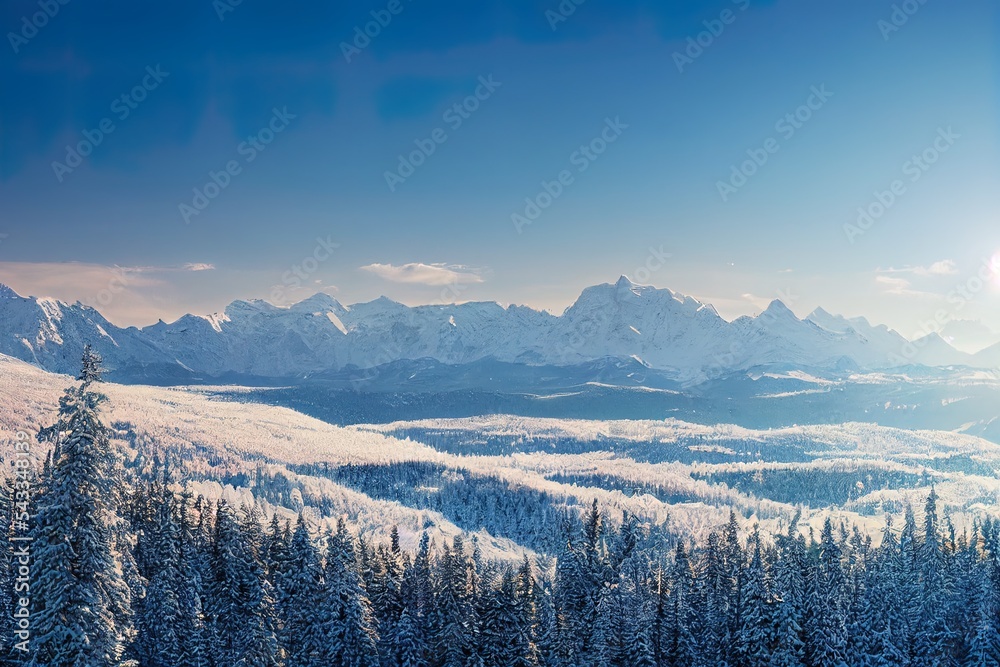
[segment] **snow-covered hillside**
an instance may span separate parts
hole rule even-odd
[[[240,401],[254,392],[228,388],[225,401],[211,388],[165,388],[107,383],[101,388],[110,397],[105,417],[135,466],[148,470],[157,461],[169,461],[175,480],[204,495],[280,508],[289,516],[302,507],[327,522],[345,514],[363,530],[383,539],[390,525],[398,524],[405,544],[412,547],[423,529],[439,537],[465,532],[476,535],[485,551],[515,558],[524,547],[545,551],[560,536],[550,528],[563,511],[579,512],[596,498],[612,523],[626,511],[658,530],[698,537],[723,524],[731,507],[766,530],[783,529],[800,508],[807,523],[816,526],[827,516],[844,516],[878,534],[884,513],[899,513],[908,501],[917,505],[933,483],[956,524],[967,514],[995,513],[1000,503],[1000,446],[967,434],[933,431],[911,431],[861,423],[756,430],[730,425],[704,426],[676,420],[619,420],[541,419],[504,415],[338,427],[285,408]],[[0,439],[11,443],[18,429],[33,432],[54,419],[58,396],[70,379],[0,355]]]

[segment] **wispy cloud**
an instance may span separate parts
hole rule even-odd
[[[431,286],[442,286],[460,283],[482,283],[483,279],[476,270],[466,266],[441,264],[409,263],[397,266],[390,264],[373,263],[359,268],[374,274],[387,281],[410,284],[419,284]]]
[[[215,265],[207,263],[188,263],[181,266],[182,270],[189,271],[200,271],[213,270],[216,268]]]
[[[910,274],[920,276],[944,276],[958,274],[958,268],[954,260],[948,259],[944,259],[933,263],[928,266],[909,266],[898,268],[877,269],[879,274]]]
[[[875,278],[876,283],[883,287],[883,293],[898,296],[929,298],[937,298],[941,295],[931,292],[912,288],[912,284],[908,279],[882,274],[878,274]]]

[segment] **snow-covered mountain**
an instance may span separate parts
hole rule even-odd
[[[758,366],[783,365],[846,369],[852,368],[879,369],[910,365],[996,364],[989,349],[976,357],[957,351],[936,334],[912,343],[884,326],[873,326],[862,318],[848,319],[818,309],[802,320],[778,300],[757,316],[725,321],[712,306],[670,290],[638,285],[623,276],[615,283],[588,287],[560,317],[526,307],[479,302],[409,307],[384,297],[348,307],[322,292],[287,308],[257,300],[232,302],[223,313],[210,316],[186,315],[172,323],[161,322],[141,329],[116,327],[90,307],[43,298],[24,298],[0,285],[0,352],[54,371],[71,372],[86,341],[95,346],[119,379],[134,381],[182,381],[196,377],[224,378],[228,376],[286,378],[348,368],[369,368],[403,360],[431,359],[445,365],[464,364],[485,359],[540,366],[574,365],[607,358],[630,359],[688,382]]]

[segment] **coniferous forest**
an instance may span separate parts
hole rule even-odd
[[[486,559],[474,542],[461,538],[434,544],[425,533],[415,553],[401,549],[395,528],[387,544],[360,540],[343,520],[332,530],[318,532],[304,513],[294,521],[180,492],[162,478],[144,479],[126,471],[101,419],[100,358],[87,351],[79,380],[60,400],[58,421],[38,434],[53,450],[42,468],[10,479],[2,499],[10,530],[4,531],[1,609],[6,663],[38,666],[249,667],[500,667],[513,666],[702,667],[992,666],[1000,664],[1000,524],[985,519],[960,532],[938,515],[937,497],[932,490],[919,517],[910,509],[875,542],[855,527],[827,522],[817,535],[791,526],[784,535],[763,534],[734,515],[701,543],[680,539],[667,549],[649,539],[642,524],[627,515],[612,528],[596,502],[584,516],[567,519],[560,528],[556,553],[515,562]],[[16,535],[25,511],[30,517],[30,559],[21,559]]]

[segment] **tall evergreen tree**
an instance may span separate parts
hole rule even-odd
[[[141,639],[138,651],[142,664],[151,667],[173,667],[181,661],[181,639],[179,632],[181,609],[177,592],[181,583],[180,560],[180,533],[174,513],[174,497],[165,487],[157,486],[153,488],[156,495],[155,511],[147,531],[148,539],[146,557],[152,565],[151,572],[139,620]]]
[[[277,606],[281,625],[279,636],[285,655],[285,667],[318,667],[329,664],[332,659],[332,648],[326,635],[327,623],[322,610],[316,603],[325,597],[326,589],[320,555],[310,535],[304,516],[300,512],[286,562],[279,573],[276,583]]]
[[[278,646],[273,630],[273,604],[268,587],[264,565],[260,560],[258,536],[251,523],[260,519],[254,511],[247,510],[242,524],[226,503],[219,500],[216,513],[212,561],[212,577],[209,610],[212,625],[214,664],[219,665],[244,665],[248,667],[273,667],[278,664]]]
[[[33,664],[39,667],[100,667],[117,665],[132,637],[131,592],[123,579],[120,555],[115,551],[115,532],[119,519],[114,487],[121,481],[116,478],[116,453],[110,443],[109,429],[100,421],[99,406],[107,399],[93,387],[100,379],[101,358],[88,347],[84,351],[80,385],[68,388],[60,400],[58,422],[40,432],[39,439],[52,441],[55,454],[45,484],[39,496],[34,531],[33,624],[35,631]]]
[[[377,648],[377,635],[369,601],[359,573],[354,541],[341,521],[335,534],[328,535],[326,561],[324,570],[327,590],[325,605],[329,616],[327,635],[332,642],[332,663],[346,667],[377,667],[379,663]]]

